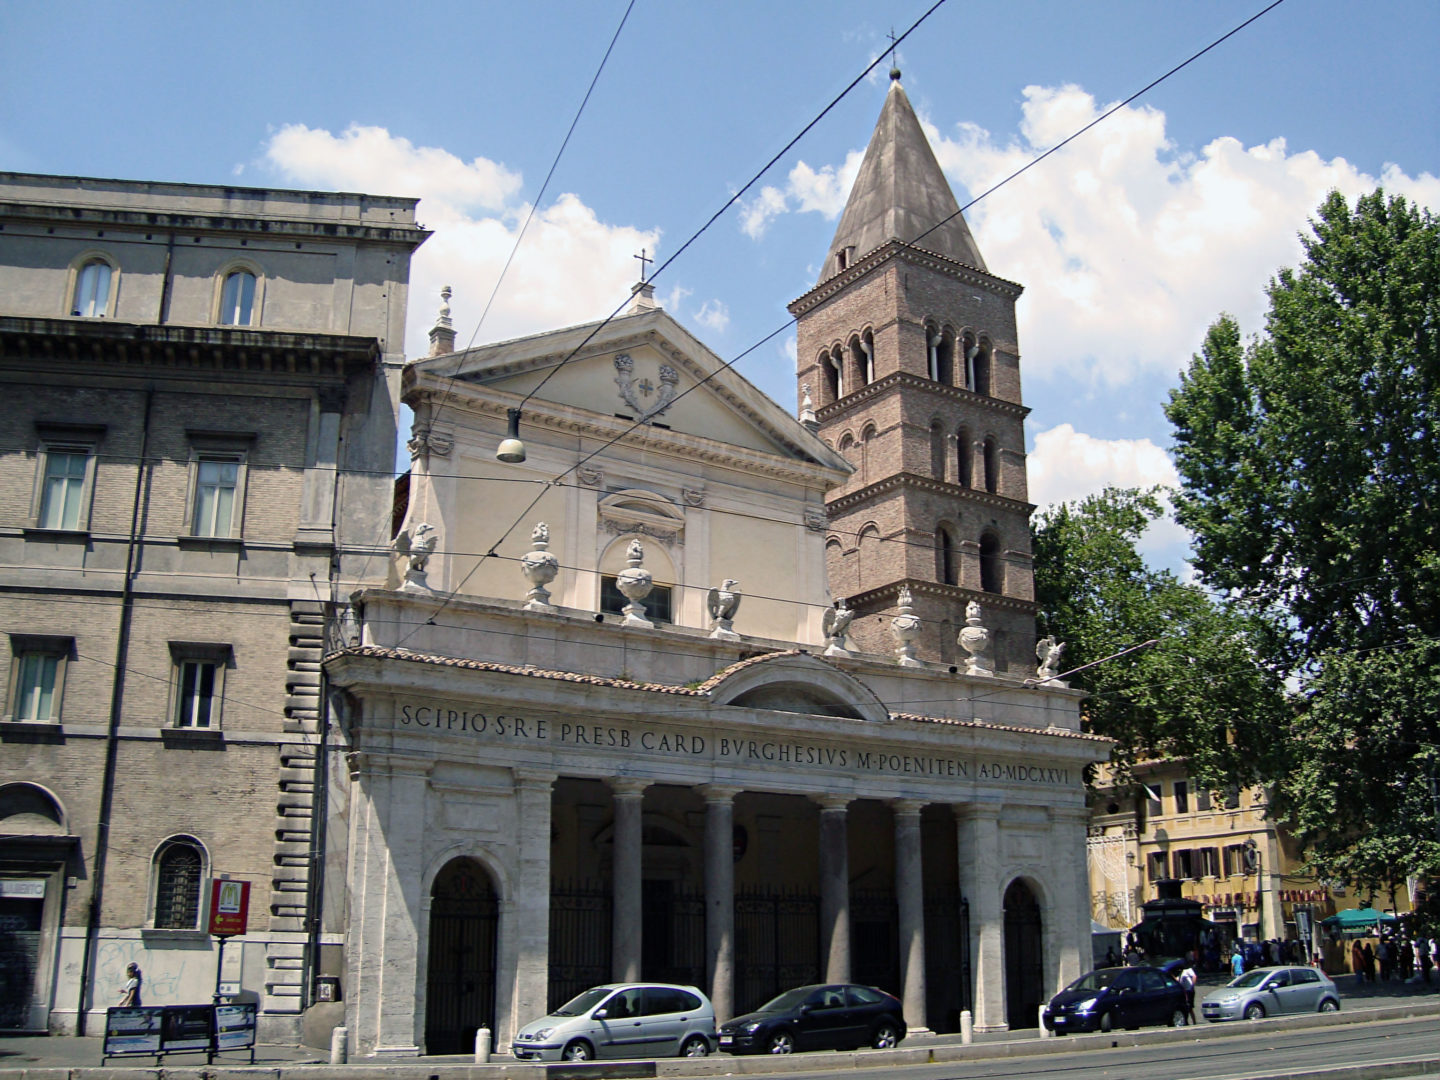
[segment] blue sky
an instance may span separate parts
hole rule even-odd
[[[1220,310],[1258,330],[1268,276],[1298,258],[1297,232],[1331,186],[1353,196],[1378,184],[1440,208],[1440,96],[1433,87],[1440,8],[1433,0],[1290,0],[967,214],[992,271],[1027,286],[1019,311],[1033,500],[1041,505],[1115,484],[1170,480],[1164,395]],[[624,10],[625,0],[516,3],[67,3],[0,0],[0,169],[127,178],[354,190],[421,197],[420,219],[437,232],[415,259],[408,343],[419,354],[443,283],[454,285],[458,338],[468,342],[517,231]],[[641,246],[665,259],[886,46],[930,5],[912,0],[782,3],[638,0],[477,342],[602,317],[627,296]],[[898,48],[904,84],[962,201],[1261,9],[1263,2],[948,2]],[[723,358],[732,357],[786,322],[785,304],[810,288],[886,91],[888,59],[656,282],[660,300]],[[789,409],[796,405],[791,332],[741,361],[739,369]],[[1168,562],[1184,549],[1179,532],[1157,530],[1151,552]]]

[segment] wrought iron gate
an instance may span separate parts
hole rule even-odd
[[[901,986],[899,962],[898,907],[894,893],[887,891],[853,891],[850,898],[851,940],[851,974],[854,981],[900,996]]]
[[[1043,987],[1042,925],[1040,906],[1032,891],[1023,881],[1015,880],[1007,889],[1004,900],[1004,925],[1007,1022],[1011,1029],[1036,1027],[1038,1023],[1038,1007],[1042,1003]]]
[[[494,1028],[498,921],[498,901],[487,871],[469,859],[455,859],[438,874],[432,890],[426,1000],[426,1052],[432,1054],[461,1054],[473,1050],[475,1030],[483,1026]]]
[[[747,890],[737,893],[735,904],[736,947],[735,952],[735,1005],[737,1014],[751,1011],[785,989],[819,981],[821,976],[819,938],[819,898],[813,895]]]
[[[601,882],[552,882],[549,923],[548,1008],[552,1010],[587,988],[608,982],[611,976],[612,908],[609,887]]]
[[[962,1010],[973,1009],[973,985],[970,952],[970,936],[968,904],[957,891],[928,894],[925,899],[926,981],[926,1009],[928,1026],[939,1034],[960,1031],[959,1015]]]
[[[646,880],[642,887],[642,971],[645,979],[687,985],[704,986],[706,970],[705,952],[706,944],[704,897],[682,883],[665,880]]]

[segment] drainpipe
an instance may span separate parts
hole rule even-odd
[[[119,626],[117,636],[100,805],[93,858],[94,868],[82,958],[77,1010],[77,1035],[86,1035],[87,1002],[92,988],[92,964],[99,931],[105,872],[117,769],[118,746],[124,691],[124,677],[128,660],[128,645],[133,612],[134,580],[147,469],[147,457],[154,391],[153,384],[146,391],[131,520],[122,588]]]

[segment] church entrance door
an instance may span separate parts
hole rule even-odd
[[[1007,889],[1004,899],[1004,928],[1007,1022],[1011,1029],[1036,1027],[1038,1023],[1038,1007],[1042,1003],[1043,987],[1042,926],[1040,904],[1026,882],[1016,879]]]
[[[499,900],[488,872],[474,860],[459,857],[446,864],[432,886],[427,981],[425,1046],[428,1054],[459,1054],[473,1051],[475,1031],[480,1027],[495,1028],[495,998]]]

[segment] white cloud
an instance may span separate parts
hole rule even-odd
[[[722,301],[711,299],[704,302],[695,316],[695,321],[702,326],[719,333],[724,331],[729,325],[730,317],[728,308]]]
[[[1019,339],[1028,378],[1062,370],[1095,386],[1122,385],[1141,375],[1178,371],[1198,349],[1206,328],[1222,311],[1234,314],[1248,332],[1260,329],[1266,302],[1262,289],[1278,268],[1300,261],[1299,234],[1327,192],[1335,187],[1352,199],[1382,183],[1388,191],[1440,208],[1440,179],[1427,173],[1414,178],[1388,164],[1376,180],[1340,158],[1327,161],[1310,151],[1291,152],[1282,138],[1248,148],[1232,137],[1218,136],[1196,154],[1181,153],[1168,139],[1163,111],[1128,106],[969,210],[966,215],[992,273],[1028,286],[1019,304]],[[1020,132],[1004,139],[971,125],[957,125],[952,137],[924,124],[936,154],[963,203],[966,191],[978,194],[1088,123],[1106,109],[1079,87],[1026,87]],[[744,230],[757,239],[780,213],[806,211],[838,215],[864,155],[851,150],[842,166],[795,165],[784,189],[769,188],[745,208]]]
[[[840,166],[827,165],[817,170],[803,161],[792,167],[783,189],[772,186],[763,187],[758,196],[741,206],[741,227],[746,234],[756,240],[763,236],[771,220],[784,212],[818,212],[830,219],[837,218],[843,209],[863,159],[863,150],[852,150]]]
[[[453,313],[459,346],[467,345],[530,208],[519,199],[523,178],[503,165],[478,156],[468,162],[441,148],[417,146],[383,128],[353,125],[340,134],[291,124],[274,132],[265,149],[266,164],[290,183],[313,187],[420,197],[419,219],[435,233],[418,250],[412,262],[406,354],[424,356],[441,285],[454,286]],[[655,253],[660,232],[604,223],[574,194],[562,194],[534,216],[477,340],[493,341],[602,318],[628,297],[636,273],[633,255],[643,248]]]
[[[1178,487],[1178,473],[1167,453],[1148,439],[1101,440],[1076,430],[1066,423],[1035,435],[1034,448],[1027,458],[1030,501],[1043,509],[1061,502],[1073,502],[1101,492],[1108,486],[1127,488]],[[1150,526],[1139,547],[1147,556],[1171,558],[1188,544],[1188,533],[1171,518],[1168,513]]]

